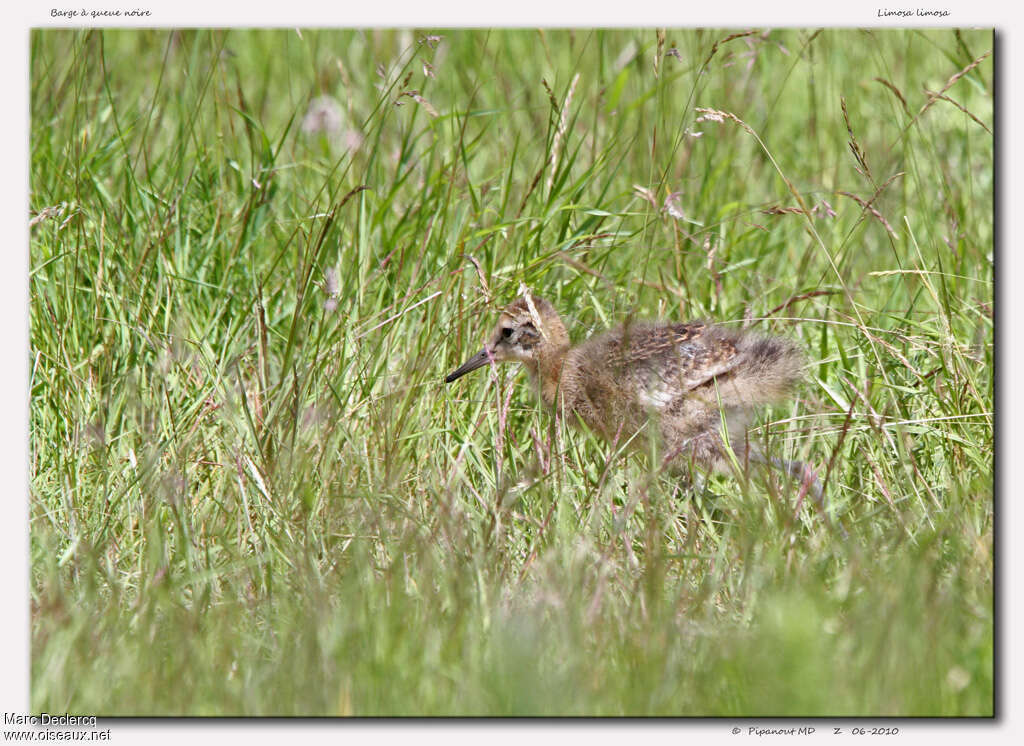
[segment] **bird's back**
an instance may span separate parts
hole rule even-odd
[[[745,423],[752,408],[785,397],[800,378],[804,360],[797,346],[785,339],[759,336],[698,321],[685,323],[632,323],[587,340],[569,353],[561,379],[563,406],[577,414],[587,425],[610,438],[629,437],[651,420],[656,418],[662,439],[670,449],[702,433],[717,432],[722,412],[739,427]]]

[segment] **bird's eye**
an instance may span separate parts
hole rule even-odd
[[[507,339],[511,337],[513,331],[511,327],[506,327],[502,329],[501,334],[502,338]]]

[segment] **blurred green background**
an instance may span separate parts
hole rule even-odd
[[[31,38],[31,707],[36,711],[132,715],[993,715],[992,461],[993,33],[973,30],[112,30],[34,31]],[[516,369],[480,373],[445,388],[442,377],[481,345],[495,317],[524,283],[560,308],[575,341],[631,317],[709,318],[797,338],[813,360],[797,401],[765,413],[749,435],[771,453],[815,464],[849,536],[841,536],[792,483],[773,475],[715,476],[697,493],[581,432],[566,430],[537,405]]]

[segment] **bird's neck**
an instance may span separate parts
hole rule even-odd
[[[534,383],[538,386],[541,398],[546,405],[554,407],[561,386],[563,370],[570,345],[566,344],[555,347],[540,354],[536,362],[531,361],[526,367]]]

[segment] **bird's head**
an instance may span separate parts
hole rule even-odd
[[[563,351],[569,347],[568,335],[554,307],[547,301],[535,295],[525,294],[504,309],[489,340],[482,349],[449,375],[444,382],[449,383],[472,371],[491,362],[517,361],[526,364],[534,373],[542,357],[556,351]]]

